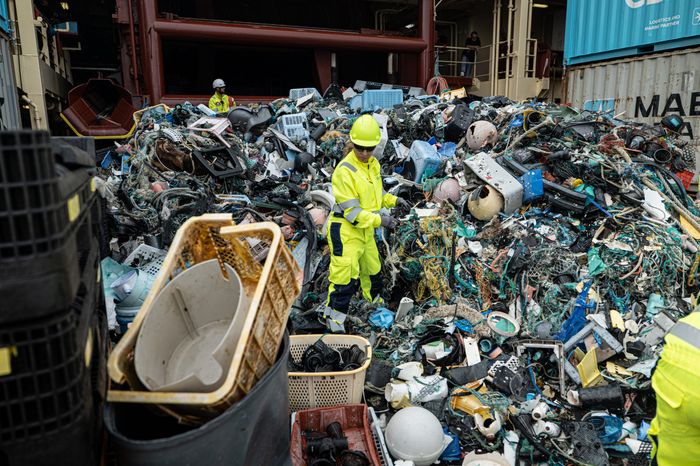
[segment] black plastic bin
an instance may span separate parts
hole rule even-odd
[[[60,142],[51,143],[45,131],[0,131],[0,324],[42,317],[65,308],[71,304],[78,290],[82,270],[79,265],[79,253],[92,245],[90,238],[98,236],[97,226],[101,224],[99,206],[95,206],[94,161],[87,153],[76,147]]]
[[[40,440],[57,431],[68,428],[81,420],[86,405],[92,406],[91,395],[94,376],[91,372],[92,365],[98,358],[95,354],[95,337],[99,331],[96,310],[98,284],[93,281],[82,285],[72,306],[52,316],[20,324],[0,326],[0,347],[10,352],[10,373],[0,376],[0,446],[30,440]],[[104,351],[98,347],[97,352],[104,359]]]
[[[116,451],[119,466],[260,466],[282,466],[291,465],[289,450],[290,437],[287,368],[287,360],[289,352],[289,336],[285,334],[277,361],[246,397],[219,416],[196,428],[190,428],[178,424],[174,418],[158,414],[144,405],[125,403],[107,403],[105,411],[105,425]]]
[[[86,403],[82,408],[81,415],[70,425],[41,438],[8,444],[0,443],[0,465],[5,466],[98,466],[100,462],[99,440],[101,435],[95,420],[95,414],[90,403]]]

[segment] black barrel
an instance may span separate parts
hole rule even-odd
[[[105,424],[116,450],[119,466],[213,466],[292,465],[289,450],[290,438],[287,363],[289,351],[289,336],[285,334],[276,363],[254,387],[248,395],[219,416],[198,427],[190,428],[177,424],[174,418],[157,414],[143,405],[127,403],[108,403],[105,410]]]

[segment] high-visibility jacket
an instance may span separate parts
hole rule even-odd
[[[217,113],[221,113],[226,112],[231,108],[235,107],[236,105],[235,101],[232,97],[225,94],[221,94],[215,93],[210,99],[208,105],[209,108]]]
[[[665,337],[665,344],[658,363],[652,377],[652,386],[656,394],[657,410],[648,433],[653,442],[652,465],[669,466],[673,465],[696,466],[700,465],[700,374],[697,369],[700,365],[700,312],[697,310],[676,323]]]
[[[383,191],[379,162],[373,157],[366,163],[361,162],[352,151],[337,165],[332,177],[332,188],[336,203],[328,229],[328,234],[331,257],[329,272],[329,285],[328,305],[339,312],[347,313],[350,301],[357,289],[358,281],[362,289],[364,298],[370,300],[377,298],[382,291],[381,266],[374,230],[381,225],[381,217],[377,212],[383,208],[390,208],[396,205],[396,197]]]
[[[380,163],[372,156],[367,163],[361,162],[352,150],[348,155],[340,162],[332,176],[332,188],[336,203],[335,213],[342,213],[344,218],[358,228],[378,228],[381,224],[381,218],[378,212],[381,208],[391,208],[396,205],[397,197],[383,191]]]

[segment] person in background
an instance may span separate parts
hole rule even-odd
[[[214,95],[210,99],[208,105],[209,108],[217,113],[226,113],[230,109],[236,106],[235,100],[230,96],[226,95],[225,90],[225,82],[221,79],[215,79],[212,86],[215,91]]]
[[[474,65],[478,48],[481,47],[481,41],[476,31],[472,31],[469,38],[465,42],[465,46],[467,50],[464,51],[462,57],[461,76],[473,77]]]

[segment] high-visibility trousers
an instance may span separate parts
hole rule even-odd
[[[700,466],[700,374],[698,370],[700,363],[700,351],[686,343],[676,341],[672,343],[667,342],[652,378],[652,386],[656,393],[657,410],[648,432],[653,444],[652,465],[667,466]]]
[[[358,282],[362,289],[364,298],[371,301],[380,295],[383,285],[381,274],[381,263],[373,228],[357,228],[343,218],[335,217],[329,223],[327,237],[329,241],[331,258],[329,272],[329,278],[330,284],[327,305],[336,311],[347,313],[351,299],[358,287]]]

